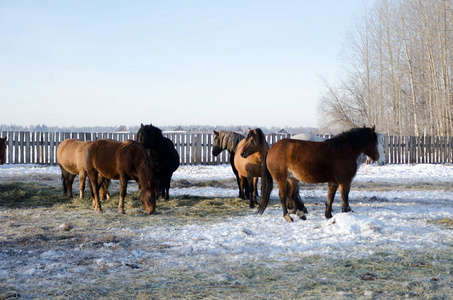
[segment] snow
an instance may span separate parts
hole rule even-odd
[[[292,259],[292,254],[304,257],[315,255],[357,257],[372,255],[377,249],[391,251],[417,249],[442,248],[453,240],[453,232],[431,222],[444,218],[453,219],[453,195],[441,186],[453,182],[453,165],[368,165],[360,167],[349,196],[353,213],[340,213],[339,196],[335,200],[333,218],[327,220],[324,216],[325,189],[301,189],[301,197],[306,203],[309,213],[306,221],[295,218],[295,222],[289,223],[284,220],[280,206],[269,206],[263,215],[256,215],[254,210],[244,207],[249,213],[208,224],[191,224],[171,227],[164,224],[151,224],[145,228],[110,228],[112,233],[133,236],[140,246],[129,249],[118,247],[112,242],[105,243],[100,250],[90,254],[95,257],[95,264],[108,266],[121,265],[132,269],[136,261],[150,259],[154,268],[202,268],[213,263],[221,256],[224,263],[252,263],[259,260],[287,261]],[[212,180],[233,180],[234,176],[229,165],[214,166],[182,166],[174,173],[173,180],[203,181]],[[57,250],[49,250],[32,259],[35,265],[23,271],[24,276],[35,276],[52,268],[63,277],[72,275],[63,271],[70,263],[65,260],[72,256]],[[0,179],[23,176],[32,177],[38,174],[58,175],[60,171],[56,166],[20,165],[0,165]],[[170,191],[172,196],[187,195],[210,197],[237,197],[237,188],[175,188]],[[354,189],[354,184],[366,185],[371,183],[376,187],[383,184],[409,184],[413,186],[410,190],[391,189]],[[84,274],[91,271],[87,266],[71,268],[72,273]],[[429,190],[417,190],[418,183],[433,184],[433,188]],[[77,250],[81,253],[73,256],[84,255],[85,248],[81,245]],[[278,190],[274,189],[271,196],[276,199]],[[40,265],[47,266],[45,271]],[[4,275],[0,269],[0,277]]]

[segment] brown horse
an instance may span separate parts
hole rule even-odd
[[[253,208],[255,203],[256,203],[258,178],[261,177],[262,167],[264,157],[269,148],[268,144],[265,139],[265,137],[261,129],[257,128],[248,132],[247,137],[239,142],[236,149],[236,153],[234,157],[234,164],[238,172],[240,179],[241,190],[245,191],[250,200],[250,207]],[[245,183],[246,179],[248,183],[248,187],[254,187],[251,189],[245,189]]]
[[[6,143],[7,137],[3,137],[5,138],[0,138],[0,165],[5,164],[6,162]]]
[[[153,170],[152,163],[145,149],[140,143],[130,140],[126,141],[122,143],[117,141],[104,139],[94,141],[86,148],[85,155],[85,169],[93,187],[94,199],[94,207],[96,211],[101,212],[101,205],[99,201],[99,184],[97,180],[99,173],[103,178],[120,180],[120,199],[118,209],[119,213],[125,213],[124,208],[124,199],[126,195],[127,185],[128,181],[132,179],[138,183],[140,192],[139,197],[144,207],[147,214],[151,214],[155,212],[159,183]]]
[[[86,179],[86,172],[84,168],[85,162],[85,151],[88,145],[92,144],[92,141],[82,141],[75,139],[67,139],[60,143],[57,149],[57,161],[60,167],[62,173],[63,191],[64,196],[69,195],[69,199],[73,199],[73,192],[72,187],[75,176],[79,175],[80,195],[80,199],[84,198],[85,185]],[[102,183],[100,190],[101,198],[104,199],[109,199],[110,195],[108,191],[110,180],[103,180],[102,178],[98,178],[98,183]],[[89,181],[91,193],[94,198],[93,190]]]
[[[319,183],[328,182],[328,189],[325,213],[326,218],[332,218],[332,205],[336,191],[340,187],[342,206],[342,213],[351,211],[348,197],[351,183],[357,171],[357,158],[363,152],[374,160],[379,159],[379,153],[377,147],[377,137],[374,125],[372,128],[357,128],[349,130],[323,142],[316,142],[287,139],[280,140],[270,148],[263,164],[262,195],[259,205],[258,213],[262,214],[268,204],[273,184],[273,179],[277,182],[284,218],[288,221],[293,221],[287,210],[287,199],[292,193],[288,185],[288,180],[295,182],[302,181],[308,183]],[[296,202],[296,208],[301,211],[303,208]]]

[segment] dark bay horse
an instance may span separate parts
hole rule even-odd
[[[101,205],[99,201],[99,184],[97,179],[99,173],[104,178],[118,180],[120,181],[120,197],[118,209],[120,213],[125,213],[124,208],[124,199],[126,195],[127,184],[129,180],[135,180],[138,184],[140,192],[139,197],[144,207],[147,214],[151,214],[155,212],[157,196],[158,196],[158,180],[153,170],[152,161],[144,148],[140,143],[130,140],[121,143],[117,141],[105,139],[102,139],[91,142],[86,149],[85,154],[85,166],[87,174],[93,187],[94,199],[93,203],[96,211],[101,212]]]
[[[328,189],[325,213],[326,218],[332,218],[332,205],[336,191],[340,187],[342,206],[342,212],[351,211],[348,197],[351,183],[357,171],[357,159],[362,152],[375,160],[379,160],[379,153],[377,147],[377,137],[374,125],[372,128],[355,128],[340,134],[323,142],[317,142],[288,139],[280,140],[270,148],[263,164],[262,194],[258,209],[258,213],[262,214],[268,204],[273,184],[273,179],[277,182],[284,218],[288,221],[293,221],[287,210],[287,199],[291,192],[287,185],[288,179],[296,182],[301,181],[308,183],[328,183]],[[296,202],[297,210],[304,209]]]
[[[241,183],[239,175],[237,170],[234,164],[234,158],[236,151],[237,146],[241,140],[245,138],[244,136],[238,133],[231,131],[227,131],[221,130],[219,131],[214,131],[214,137],[212,153],[213,156],[218,156],[222,151],[227,150],[229,154],[229,161],[233,171],[235,175],[238,186],[239,192],[239,198],[245,199],[244,191],[245,190],[248,194],[248,185],[247,181],[244,182],[244,190],[241,187]]]
[[[3,137],[5,138],[0,138],[0,165],[5,164],[6,162],[6,143],[7,137]]]
[[[141,124],[141,126],[137,133],[136,141],[142,144],[147,151],[154,165],[154,171],[160,181],[159,189],[161,197],[169,201],[169,193],[171,178],[174,171],[176,171],[179,166],[180,158],[172,141],[162,135],[162,130],[152,125],[145,125]]]
[[[258,178],[261,177],[263,160],[269,148],[268,144],[261,129],[249,130],[246,138],[240,141],[237,147],[235,156],[234,157],[234,164],[239,174],[241,189],[244,190],[244,185],[247,181],[249,187],[248,194],[246,190],[246,195],[250,200],[250,207],[253,208],[257,197],[257,188]]]
[[[72,188],[73,182],[76,176],[79,175],[80,200],[84,198],[85,184],[86,180],[85,161],[85,151],[88,145],[92,144],[92,141],[82,141],[75,139],[66,139],[58,145],[57,152],[57,161],[62,172],[63,190],[63,194],[67,197],[69,193],[69,199],[73,199],[73,192]],[[111,180],[98,178],[98,183],[102,183],[100,187],[101,199],[111,198],[108,189]],[[93,190],[89,181],[92,197],[94,197]]]

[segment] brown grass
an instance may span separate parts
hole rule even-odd
[[[99,265],[92,273],[79,277],[61,279],[53,278],[50,273],[47,278],[29,277],[25,288],[19,289],[14,285],[0,282],[0,297],[20,294],[22,299],[132,299],[170,299],[174,298],[197,299],[297,299],[356,299],[360,298],[383,299],[448,299],[453,293],[453,280],[451,276],[453,269],[453,242],[440,249],[421,249],[417,251],[387,251],[376,246],[375,253],[367,258],[324,257],[316,255],[308,257],[292,257],[287,261],[268,260],[245,264],[226,264],[220,260],[201,271],[188,268],[180,268],[163,270],[153,267],[153,262],[147,262],[149,269],[133,263],[115,267],[123,270],[116,276],[109,275],[111,271],[109,266]],[[8,268],[12,277],[19,264],[27,263],[20,259],[22,251],[28,253],[75,248],[96,250],[108,243],[125,250],[135,246],[137,235],[133,232],[128,235],[115,234],[110,228],[132,228],[136,229],[148,227],[150,223],[168,226],[196,223],[200,224],[213,223],[228,217],[249,214],[248,202],[235,198],[174,197],[167,201],[160,200],[155,216],[145,215],[136,194],[132,193],[126,200],[126,215],[117,215],[118,194],[103,203],[104,214],[95,213],[91,206],[91,200],[68,200],[62,197],[60,188],[42,183],[14,183],[0,184],[0,254],[4,257],[17,257]],[[444,218],[434,222],[439,226],[453,229],[453,219]],[[74,267],[86,267],[89,262],[88,258],[75,261]],[[166,251],[166,244],[151,244],[155,251]]]

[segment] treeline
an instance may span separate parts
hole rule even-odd
[[[393,135],[426,135],[453,136],[453,85],[452,81],[453,63],[453,15],[452,0],[377,0],[372,7],[366,10],[362,19],[358,20],[354,30],[347,39],[344,55],[346,74],[341,81],[334,83],[325,82],[326,90],[319,102],[319,112],[323,127],[343,129],[351,127],[376,124],[378,131]]]
[[[140,124],[132,126],[119,125],[117,126],[94,126],[80,127],[74,126],[66,127],[42,125],[32,125],[28,126],[0,124],[0,131],[19,131],[42,132],[91,132],[108,133],[129,131],[133,133],[137,132],[140,127]],[[208,126],[210,125],[203,126],[199,125],[181,126],[171,126],[167,125],[161,126],[157,124],[152,124],[164,131],[180,131],[192,133],[205,132],[211,132],[214,130],[223,130],[245,132],[250,128],[257,128],[258,126],[243,125],[241,126],[236,125],[224,126]],[[286,127],[282,128],[276,127],[260,127],[264,133],[277,133],[283,130],[288,133],[292,134],[305,133],[311,133],[316,134],[320,133],[317,128],[307,127]]]

